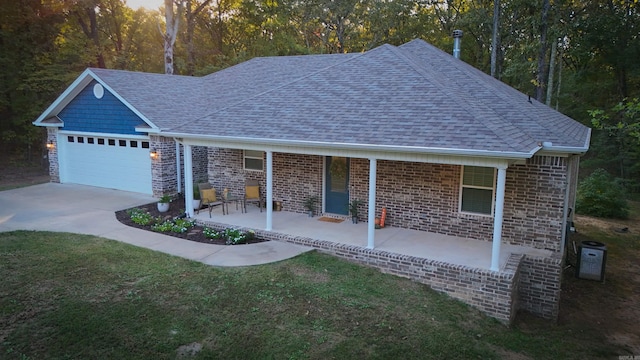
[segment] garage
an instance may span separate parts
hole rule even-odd
[[[140,136],[106,136],[90,134],[59,132],[57,141],[58,147],[60,182],[87,185],[148,194],[152,194],[152,178],[150,153],[148,137]]]

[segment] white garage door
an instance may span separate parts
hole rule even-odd
[[[60,180],[63,183],[74,183],[148,194],[152,194],[151,175],[151,164],[149,144],[148,139],[134,138],[124,138],[65,134],[61,134],[58,140]]]

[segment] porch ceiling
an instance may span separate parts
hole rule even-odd
[[[486,270],[490,269],[492,245],[491,241],[483,241],[401,228],[387,227],[375,231],[375,249],[389,252],[482,269]],[[304,214],[281,211],[273,213],[273,232],[305,237],[337,243],[363,247],[367,247],[367,223],[363,222],[352,224],[349,218],[340,223],[319,221],[320,215],[311,218]],[[230,214],[223,216],[220,208],[213,210],[211,219],[206,209],[195,215],[196,219],[205,222],[209,221],[232,226],[264,230],[266,222],[266,212],[260,213],[256,206],[247,206],[247,213],[243,213],[230,205]],[[499,267],[503,269],[511,253],[527,254],[537,256],[551,256],[551,251],[506,244],[502,244],[500,256]]]

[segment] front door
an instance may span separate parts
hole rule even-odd
[[[349,193],[348,189],[349,179],[349,158],[330,156],[326,158],[326,197],[325,210],[327,213],[342,214],[347,215],[348,211]]]

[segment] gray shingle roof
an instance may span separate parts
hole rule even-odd
[[[385,45],[361,54],[324,55],[257,58],[201,78],[160,75],[94,69],[97,75],[156,125],[170,133],[194,136],[209,135],[250,138],[258,142],[262,139],[355,145],[394,146],[436,149],[530,153],[542,142],[553,142],[554,146],[582,148],[588,145],[589,128],[534,100],[529,102],[527,96],[421,40],[415,40],[399,47]]]

